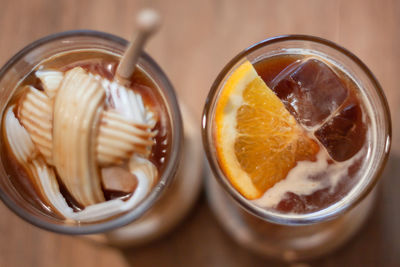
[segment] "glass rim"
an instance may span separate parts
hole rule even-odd
[[[78,224],[74,225],[66,224],[56,224],[45,221],[23,209],[0,188],[0,198],[7,207],[21,218],[26,221],[40,228],[53,232],[71,235],[81,235],[94,234],[112,230],[128,224],[142,216],[159,198],[174,177],[178,167],[182,147],[183,127],[181,115],[178,103],[174,89],[170,81],[159,65],[143,50],[140,58],[152,67],[150,68],[157,73],[157,77],[161,82],[166,99],[172,103],[169,108],[170,112],[170,117],[175,120],[172,124],[174,133],[172,137],[171,146],[170,158],[157,185],[153,189],[148,196],[133,209],[117,217],[112,219],[91,224]],[[93,30],[71,30],[48,35],[29,44],[22,49],[8,60],[0,70],[0,81],[14,65],[26,55],[37,48],[48,43],[68,38],[83,37],[95,38],[115,43],[119,45],[127,47],[129,43],[127,40],[112,34]]]
[[[202,135],[203,145],[209,165],[215,178],[225,191],[246,211],[264,220],[274,223],[288,225],[301,225],[315,223],[325,220],[331,220],[355,206],[368,195],[378,181],[386,164],[390,150],[392,130],[390,111],[386,97],[381,86],[376,78],[369,68],[355,55],[345,48],[333,42],[323,38],[309,35],[291,34],[277,36],[265,39],[246,48],[229,61],[220,72],[211,87],[210,91],[207,96],[202,117]],[[212,141],[209,133],[212,124],[209,120],[212,113],[212,108],[213,100],[218,92],[219,86],[223,83],[226,76],[235,66],[239,62],[255,51],[264,47],[278,43],[283,43],[287,41],[306,41],[324,45],[337,51],[348,58],[359,67],[372,83],[382,105],[383,112],[385,123],[384,135],[386,138],[382,157],[379,162],[378,167],[368,185],[361,190],[350,202],[345,205],[339,206],[333,211],[328,213],[323,211],[329,207],[314,212],[296,215],[273,212],[257,206],[240,194],[225,177],[221,177],[217,160],[210,148]],[[333,203],[331,206],[337,203]]]

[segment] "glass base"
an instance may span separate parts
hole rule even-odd
[[[202,186],[203,155],[200,135],[197,126],[198,126],[189,111],[181,105],[184,129],[184,148],[178,173],[170,186],[164,194],[150,210],[139,219],[123,227],[103,234],[89,235],[84,238],[100,243],[117,246],[129,246],[140,245],[154,240],[167,233],[179,223],[191,209],[198,197]]]
[[[289,262],[295,262],[319,257],[331,252],[341,246],[351,238],[359,230],[370,214],[376,195],[376,189],[372,192],[360,203],[348,212],[341,216],[332,220],[308,225],[296,226],[279,225],[267,222],[247,212],[234,201],[221,187],[213,176],[209,169],[206,176],[206,189],[208,201],[217,219],[237,243],[259,254],[272,258]]]

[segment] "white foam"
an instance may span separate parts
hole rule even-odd
[[[154,185],[158,175],[156,167],[146,158],[142,158],[134,153],[130,159],[130,164],[128,170],[137,178],[138,183],[134,192],[128,199],[123,198],[119,198],[86,206],[83,210],[75,212],[69,206],[64,197],[60,192],[53,167],[46,164],[38,153],[35,153],[35,146],[28,131],[20,124],[13,111],[14,105],[7,109],[5,117],[5,127],[8,141],[12,151],[19,163],[33,173],[33,178],[46,197],[45,203],[50,205],[68,220],[84,222],[91,222],[106,219],[134,208],[149,194]],[[119,113],[127,119],[136,123],[147,124],[153,128],[156,123],[156,119],[154,113],[145,106],[141,95],[118,84],[89,73],[88,74],[101,82],[108,97],[114,102],[115,108]],[[37,76],[42,79],[43,84],[56,76],[57,80],[50,84],[50,91],[46,91],[49,97],[54,97],[57,93],[58,88],[65,75],[61,72],[42,70],[36,72]],[[36,90],[36,92],[41,96],[48,97]]]

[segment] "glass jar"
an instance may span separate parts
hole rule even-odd
[[[168,112],[167,116],[171,123],[171,151],[163,172],[160,177],[158,182],[146,198],[133,209],[123,214],[104,221],[90,223],[68,222],[53,217],[40,211],[29,203],[25,197],[14,187],[4,168],[3,161],[0,161],[0,197],[7,206],[18,215],[34,225],[44,229],[64,234],[83,235],[108,232],[106,236],[94,238],[114,244],[132,244],[150,240],[166,232],[182,218],[197,197],[200,186],[200,176],[194,176],[188,180],[182,175],[188,175],[179,164],[182,153],[193,153],[193,145],[182,149],[184,135],[181,115],[174,89],[166,76],[154,60],[147,54],[143,52],[138,61],[137,66],[153,81],[162,97]],[[113,35],[101,32],[86,30],[80,30],[54,34],[34,42],[23,49],[9,60],[0,71],[0,88],[1,92],[0,101],[1,114],[3,114],[6,106],[17,87],[18,83],[26,77],[38,64],[55,55],[62,53],[80,50],[96,50],[121,56],[127,47],[128,41]],[[186,128],[185,138],[195,143],[192,139],[201,139],[190,130],[190,137]],[[200,174],[201,156],[195,156],[196,161],[194,164]],[[185,198],[185,204],[181,205],[176,201],[181,198]],[[192,121],[191,116],[185,115],[185,120]],[[148,225],[145,231],[140,227],[144,224]],[[124,231],[121,236],[118,231]],[[0,138],[1,143],[5,142]],[[131,225],[120,228],[128,224]]]
[[[373,190],[386,162],[389,153],[391,140],[391,123],[388,105],[382,89],[375,77],[362,61],[349,51],[327,40],[311,36],[299,35],[287,35],[267,39],[246,49],[231,60],[220,73],[212,86],[205,105],[202,124],[202,131],[203,143],[212,172],[208,177],[206,187],[209,202],[216,216],[232,237],[244,246],[265,255],[287,261],[295,261],[317,257],[329,252],[343,244],[357,231],[366,219],[373,206],[375,195]],[[254,64],[266,58],[286,54],[297,54],[315,56],[322,58],[348,75],[357,85],[369,103],[373,112],[374,123],[371,127],[373,132],[368,160],[368,168],[363,169],[361,179],[350,191],[346,196],[333,204],[321,210],[304,214],[274,212],[255,205],[241,195],[230,183],[221,169],[217,160],[215,140],[213,136],[213,125],[216,103],[220,92],[226,80],[235,69],[247,60]]]

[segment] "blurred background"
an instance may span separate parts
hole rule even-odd
[[[174,85],[181,102],[186,104],[197,119],[200,132],[200,119],[204,102],[211,84],[225,64],[241,50],[268,37],[291,33],[315,35],[334,41],[353,52],[367,64],[380,82],[387,96],[392,113],[393,127],[392,153],[380,184],[378,201],[370,219],[354,239],[341,249],[321,259],[308,262],[303,266],[400,266],[400,176],[400,119],[400,84],[399,80],[400,62],[400,0],[339,0],[335,1],[307,0],[267,0],[253,1],[231,0],[160,0],[156,1],[116,0],[0,0],[0,65],[29,43],[48,34],[75,29],[90,29],[108,32],[129,39],[132,34],[136,11],[144,7],[152,7],[159,11],[163,18],[162,28],[148,44],[146,50],[159,63]],[[0,203],[0,267],[29,266],[83,266],[87,267],[118,266],[286,266],[281,263],[266,260],[236,245],[220,226],[211,212],[203,194],[187,218],[172,232],[162,239],[145,246],[120,250],[114,248],[96,245],[79,238],[59,235],[40,230],[23,221]]]

